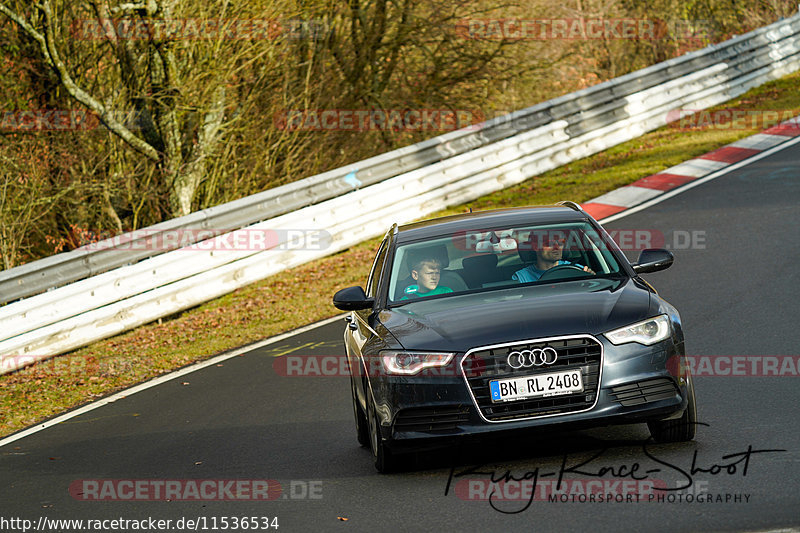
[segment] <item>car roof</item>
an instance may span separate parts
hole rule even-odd
[[[497,228],[546,223],[556,223],[589,220],[589,215],[575,207],[570,207],[562,205],[549,205],[545,206],[533,206],[482,211],[454,215],[421,221],[399,226],[397,230],[397,242],[408,242],[452,234],[463,231],[484,231]]]

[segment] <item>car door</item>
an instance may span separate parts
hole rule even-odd
[[[364,405],[365,398],[364,393],[370,364],[364,361],[362,350],[365,344],[377,334],[370,325],[370,317],[374,312],[374,308],[350,312],[348,319],[348,324],[345,336],[345,341],[347,345],[347,352],[348,362],[357,395],[361,404]],[[382,242],[378,250],[367,281],[365,292],[368,297],[376,298],[382,272],[383,272],[389,248],[389,235]]]

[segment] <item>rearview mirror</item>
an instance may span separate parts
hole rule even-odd
[[[646,249],[641,252],[637,262],[631,265],[637,274],[656,272],[664,270],[672,265],[674,260],[674,255],[669,251],[665,249]]]
[[[341,310],[349,311],[365,309],[371,308],[374,304],[374,298],[368,298],[365,293],[362,287],[358,286],[354,286],[339,290],[333,297],[333,303],[335,307]]]

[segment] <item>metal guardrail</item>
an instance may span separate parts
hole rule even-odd
[[[796,16],[730,40],[531,107],[484,123],[472,129],[459,130],[321,174],[171,220],[122,236],[125,246],[114,245],[120,237],[85,248],[59,254],[0,273],[0,304],[11,302],[157,255],[178,247],[155,250],[151,244],[163,232],[179,230],[206,230],[218,234],[240,228],[312,205],[352,191],[536,128],[555,120],[566,120],[569,124],[568,135],[577,136],[626,117],[627,113],[621,106],[622,98],[725,61],[741,62],[741,58],[758,59],[761,55],[771,53],[768,45],[775,42],[782,32],[796,33]]]
[[[158,225],[148,230],[196,227],[233,227],[235,222],[268,212],[270,218],[238,231],[315,228],[330,235],[330,246],[324,250],[222,250],[211,241],[211,249],[168,251],[0,307],[0,373],[69,350],[200,303],[288,268],[348,247],[383,232],[391,223],[408,221],[522,181],[540,173],[630,139],[666,123],[667,112],[681,107],[706,108],[734,97],[752,87],[800,68],[800,17],[794,17],[738,38],[491,121],[481,130],[455,132],[280,188],[292,192],[285,203],[272,190]],[[101,250],[85,267],[89,269],[111,264],[123,250]],[[356,172],[360,185],[348,182],[344,193],[338,189],[355,168],[383,169],[367,176]],[[272,217],[295,201],[307,206]],[[414,161],[412,156],[436,151],[438,160],[425,162],[425,155]],[[390,167],[404,157],[408,158],[401,173]],[[59,264],[50,257],[45,273]],[[85,262],[69,258],[65,264]],[[379,179],[381,172],[396,175]]]

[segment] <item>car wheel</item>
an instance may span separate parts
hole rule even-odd
[[[373,456],[374,463],[377,470],[382,473],[386,473],[394,471],[397,465],[396,458],[388,448],[381,438],[378,417],[375,408],[373,399],[368,396],[367,405],[367,418],[369,422],[369,434],[370,446]]]
[[[370,446],[370,440],[368,422],[366,416],[358,402],[355,387],[351,379],[351,389],[354,413],[357,438],[358,442],[362,447],[366,447]]]
[[[665,443],[670,442],[678,442],[689,441],[694,439],[696,431],[697,413],[696,406],[695,393],[691,374],[687,374],[687,385],[688,401],[687,406],[682,416],[678,419],[648,422],[648,427],[654,440]]]

